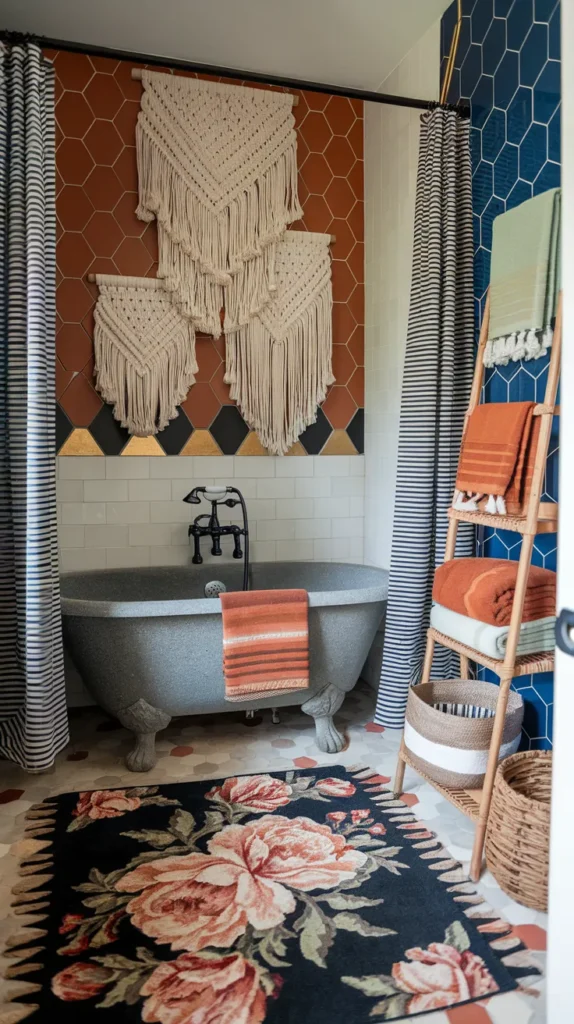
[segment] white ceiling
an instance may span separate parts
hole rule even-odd
[[[307,80],[365,89],[377,89],[406,53],[448,6],[451,0],[0,0],[0,27],[34,33],[56,38]]]

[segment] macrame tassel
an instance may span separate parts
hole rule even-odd
[[[270,300],[275,290],[274,247],[289,223],[303,216],[297,194],[296,136],[290,95],[143,71],[142,107],[136,130],[139,193],[138,218],[148,221],[156,216],[159,228],[159,274],[181,310],[201,331],[219,336],[219,310],[226,305],[221,291],[231,285],[233,277],[248,272],[254,280],[245,287],[252,290],[252,313],[260,311]],[[247,323],[246,315],[229,320],[227,330]]]
[[[544,330],[532,328],[487,341],[484,353],[484,365],[489,368],[496,365],[506,365],[511,361],[516,361],[536,359],[545,354],[552,343],[553,335],[553,329],[549,324]]]
[[[526,345],[527,332],[523,330],[517,334],[516,342],[510,358],[513,362],[519,361],[526,357],[527,350]]]
[[[329,235],[288,231],[277,247],[277,296],[261,313],[251,318],[248,324],[226,335],[226,382],[231,385],[230,397],[237,402],[248,425],[255,430],[263,446],[273,454],[284,455],[307,426],[316,421],[318,407],[326,397],[328,387],[334,380],[332,369],[332,301]],[[231,308],[231,320],[235,317],[239,305]]]
[[[325,400],[328,387],[334,380],[331,363],[332,346],[330,324],[331,304],[328,296],[320,295],[288,329],[282,341],[276,341],[269,333],[265,325],[256,318],[247,326],[228,336],[226,344],[227,366],[225,381],[231,384],[230,397],[236,401],[247,424],[255,430],[263,446],[273,454],[284,455],[307,427],[317,419],[317,407]]]
[[[553,337],[553,327],[549,325],[545,328],[541,342],[542,354],[545,354],[552,345]]]
[[[536,331],[531,329],[527,333],[524,359],[534,359],[542,354],[542,347]]]
[[[503,515],[507,514],[506,502],[503,495],[498,495],[496,498],[496,510],[498,514]]]
[[[96,385],[105,401],[113,404],[113,415],[132,435],[146,437],[164,429],[178,414],[177,406],[185,399],[190,388],[194,384],[197,367],[193,326],[174,307],[160,282],[98,275],[96,279],[101,292],[96,306],[94,338]]]
[[[495,497],[492,493],[489,497],[485,507],[485,511],[490,514],[496,514],[496,504]]]

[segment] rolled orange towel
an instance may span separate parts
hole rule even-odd
[[[274,693],[296,692],[309,686],[308,593],[304,590],[235,592],[221,594],[223,625],[223,661],[226,701],[241,701],[272,697]]]
[[[433,589],[433,601],[449,609],[491,625],[504,626],[509,625],[515,592],[518,562],[492,558],[455,558],[445,563],[436,570]],[[556,574],[550,570],[531,565],[529,570],[527,587],[522,618],[524,623],[556,614]]]

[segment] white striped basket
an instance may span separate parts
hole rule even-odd
[[[410,688],[407,702],[404,741],[412,763],[422,774],[448,788],[479,788],[483,784],[492,732],[499,687],[490,683],[473,681],[447,680],[416,685]],[[519,744],[524,710],[523,700],[519,693],[510,690],[499,761],[516,752]]]

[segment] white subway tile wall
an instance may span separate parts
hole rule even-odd
[[[192,554],[187,533],[188,525],[200,511],[198,506],[184,504],[182,498],[195,486],[228,483],[238,487],[246,498],[253,561],[316,560],[363,562],[364,456],[276,457],[58,457],[57,492],[61,567],[65,571],[88,569],[189,564]],[[239,510],[222,509],[221,521],[237,521]],[[232,541],[223,539],[223,560],[231,561]],[[206,542],[201,550],[205,561],[219,561],[211,556]]]

